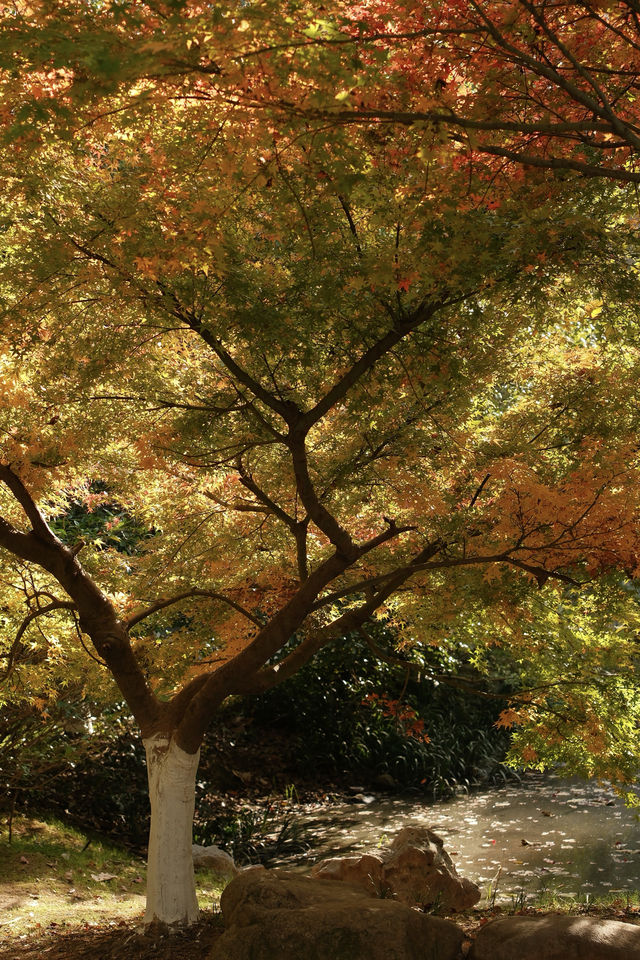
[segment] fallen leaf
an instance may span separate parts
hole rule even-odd
[[[91,873],[90,875],[93,880],[97,882],[104,882],[112,880],[117,878],[117,875],[101,872],[102,873],[95,874]]]

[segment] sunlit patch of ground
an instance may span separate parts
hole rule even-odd
[[[84,929],[102,925],[135,927],[141,921],[145,904],[145,864],[140,858],[123,848],[92,838],[57,821],[44,821],[32,818],[19,818],[13,824],[11,844],[6,827],[0,837],[0,948],[35,935]],[[219,901],[224,882],[208,871],[197,871],[198,899],[202,908],[211,911]]]

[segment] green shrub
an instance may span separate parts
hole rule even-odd
[[[350,636],[338,645],[325,648],[294,677],[258,699],[248,708],[258,725],[280,725],[297,733],[301,765],[307,773],[320,769],[328,773],[347,772],[373,777],[388,773],[399,786],[417,788],[434,796],[449,796],[457,787],[506,776],[501,763],[508,745],[508,735],[493,726],[504,701],[453,688],[442,682],[407,678],[406,670],[377,659],[360,636]],[[437,650],[429,650],[425,673],[464,673],[469,688],[488,694],[488,682],[470,669],[462,654],[454,663],[448,652],[446,666]],[[389,649],[394,637],[381,626],[377,639]],[[386,708],[395,702],[401,704],[396,711]],[[408,729],[417,721],[417,729]]]
[[[144,749],[134,726],[121,708],[116,707],[93,717],[91,704],[59,701],[52,704],[47,717],[27,705],[5,705],[0,712],[0,782],[4,786],[0,796],[4,810],[27,809],[56,813],[87,829],[116,838],[137,847],[147,844],[149,809]]]

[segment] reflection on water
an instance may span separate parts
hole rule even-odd
[[[529,775],[520,783],[438,803],[406,798],[378,799],[366,804],[340,804],[301,815],[314,845],[304,865],[332,856],[364,851],[385,843],[403,826],[426,825],[442,836],[459,873],[477,882],[487,894],[499,871],[498,896],[523,891],[530,893],[551,890],[573,896],[586,893],[598,895],[614,891],[640,890],[640,821],[612,791],[595,783],[552,776]]]

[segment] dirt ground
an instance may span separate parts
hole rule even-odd
[[[85,929],[76,929],[69,931],[57,931],[54,927],[40,935],[31,935],[4,941],[0,940],[0,960],[89,960],[207,960],[212,947],[224,930],[221,914],[213,914],[206,917],[193,927],[166,935],[149,932],[141,934],[135,924],[122,920],[110,926],[89,926]],[[480,920],[461,919],[461,924],[467,936],[465,947],[469,948],[476,929],[480,926]]]
[[[102,926],[88,925],[84,928],[61,931],[51,927],[39,935],[30,935],[9,940],[0,940],[0,960],[87,960],[196,960],[206,960],[212,946],[223,930],[221,914],[210,914],[188,930],[175,932],[164,936],[151,932],[141,935],[135,923],[123,920]]]

